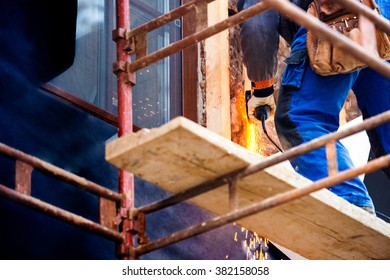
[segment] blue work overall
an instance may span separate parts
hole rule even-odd
[[[306,31],[301,27],[293,40],[291,48],[291,55],[286,61],[287,65],[282,78],[282,84],[275,116],[275,121],[279,138],[284,148],[287,149],[336,131],[339,127],[339,114],[351,88],[355,94],[364,119],[390,110],[390,80],[369,68],[363,69],[352,73],[329,76],[321,76],[313,72],[308,62],[306,43]],[[321,148],[292,160],[291,162],[296,171],[311,180],[315,181],[328,176],[328,171],[325,148]],[[364,184],[358,177],[328,189],[335,194],[358,206],[375,208]],[[368,131],[371,146],[376,157],[390,153],[390,122]],[[341,172],[354,167],[347,149],[338,141],[336,144],[337,150],[338,167]],[[390,13],[390,0],[376,0],[383,15],[389,19]],[[385,173],[389,178],[390,172],[386,168]]]

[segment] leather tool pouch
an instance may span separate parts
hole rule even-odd
[[[328,41],[317,36],[316,34],[309,30],[307,34],[307,45],[311,68],[318,74],[325,76],[337,74],[348,73],[366,67],[367,65]],[[307,12],[329,25],[329,27],[338,31],[361,45],[361,32],[359,29],[359,20],[357,16],[347,11],[339,4],[332,0],[314,0],[310,5]],[[376,34],[378,55],[384,59],[390,59],[390,42],[387,34],[376,28]],[[374,0],[359,0],[379,14],[379,9]]]

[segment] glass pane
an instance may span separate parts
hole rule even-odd
[[[76,54],[74,65],[61,75],[50,82],[63,90],[112,113],[117,114],[116,76],[112,73],[112,64],[116,58],[116,48],[112,38],[111,33],[115,26],[115,12],[114,1],[106,0],[78,0],[78,8]],[[148,128],[158,126],[181,114],[181,54],[174,55],[137,72],[137,83],[133,90],[133,119],[136,126]],[[135,28],[179,6],[181,0],[131,0],[131,28]],[[181,21],[176,21],[148,34],[148,50],[149,54],[181,38]]]
[[[137,126],[149,128],[159,126],[174,117],[181,114],[181,68],[180,63],[181,59],[180,54],[176,54],[140,70],[137,73],[137,83],[133,90],[133,104],[134,122]],[[172,1],[164,0],[156,1],[152,0],[146,1],[139,1],[131,0],[131,28],[133,29],[177,7],[179,1]],[[148,34],[148,54],[154,52],[166,46],[180,38],[181,30],[180,21],[175,21],[156,30]],[[137,59],[133,56],[132,60]]]
[[[105,28],[105,9],[104,0],[78,0],[78,11],[76,35],[76,53],[74,63],[65,73],[52,80],[52,84],[82,99],[105,109],[105,105],[106,67],[108,67],[106,60],[106,41],[108,37]]]

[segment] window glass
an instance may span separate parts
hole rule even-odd
[[[74,63],[67,71],[53,80],[52,83],[59,88],[88,102],[96,105],[106,110],[106,103],[104,99],[105,95],[106,80],[106,72],[105,68],[108,66],[105,53],[107,52],[105,41],[107,37],[105,30],[105,21],[104,0],[78,0],[78,8],[76,38],[76,50]]]
[[[112,31],[115,27],[115,12],[114,1],[108,0],[78,0],[78,11],[76,43],[76,55],[74,63],[66,72],[51,81],[56,87],[114,114],[117,114],[116,76],[112,72],[112,65],[116,58],[116,48],[112,38]],[[181,55],[178,53],[136,72],[136,84],[133,88],[133,120],[135,125],[148,128],[158,126],[181,114]],[[179,6],[180,0],[131,0],[131,28],[135,28]],[[151,53],[179,39],[181,35],[181,21],[176,21],[148,34],[148,52]]]
[[[181,114],[181,77],[180,54],[176,54],[142,69],[137,72],[137,81],[133,93],[133,101],[134,123],[139,126],[148,128],[159,126],[174,117]],[[132,0],[131,15],[131,28],[133,29],[167,12],[173,8],[177,7],[177,1],[156,1],[152,0],[146,1],[136,1]],[[160,49],[179,39],[181,31],[180,21],[175,21],[149,33],[147,38],[148,44],[148,54]],[[134,56],[131,60],[135,60]]]

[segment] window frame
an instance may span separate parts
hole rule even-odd
[[[181,93],[181,111],[183,116],[195,122],[198,122],[197,103],[198,79],[197,75],[193,75],[193,68],[198,69],[198,47],[195,45],[186,49],[181,52],[181,59],[172,59],[170,63],[175,75],[181,75],[181,86],[176,84],[174,85]],[[56,86],[49,82],[41,86],[41,90],[68,104],[86,112],[114,126],[118,127],[118,117],[114,114],[80,98]],[[196,32],[195,18],[195,14],[189,14],[182,18],[181,39]],[[114,86],[116,82],[115,76],[112,74],[112,67],[107,67],[107,72],[106,92],[113,92]],[[110,40],[106,40],[106,45],[108,52],[108,61],[115,61],[115,52],[110,45]],[[105,16],[109,16],[114,14],[113,8],[113,4],[106,6],[105,12]],[[107,104],[112,104],[111,99],[113,94],[107,94]],[[142,5],[142,1],[132,0],[135,5]],[[114,26],[111,20],[107,28],[113,30]],[[193,0],[182,0],[181,5],[185,4]],[[140,130],[139,127],[133,125],[134,131]],[[178,64],[181,64],[181,73],[177,69]],[[171,118],[175,113],[171,112]],[[107,1],[108,4],[113,1]],[[178,101],[173,99],[173,102]]]

